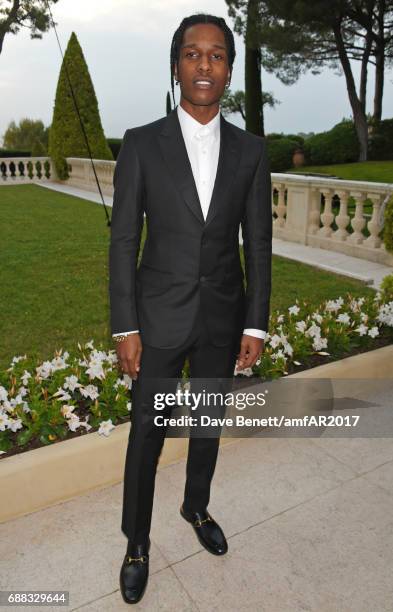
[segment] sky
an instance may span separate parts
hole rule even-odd
[[[233,28],[225,0],[150,0],[144,3],[140,0],[60,0],[52,9],[63,53],[73,30],[76,34],[88,65],[98,99],[100,114],[106,137],[110,138],[122,137],[126,129],[154,121],[166,114],[166,94],[170,89],[169,53],[173,34],[184,17],[200,11],[224,17],[229,27]],[[44,34],[42,39],[31,40],[28,31],[23,28],[18,34],[6,36],[0,60],[0,143],[7,127],[12,119],[17,123],[24,117],[42,120],[46,126],[51,123],[57,82],[62,60],[53,29]],[[274,109],[265,108],[265,132],[297,133],[302,132],[318,132],[330,129],[343,118],[352,116],[344,78],[327,69],[319,75],[305,74],[293,86],[285,86],[272,74],[263,72],[263,89],[272,93],[280,102]],[[244,47],[242,39],[235,34],[236,53],[230,90],[244,89]],[[388,102],[393,99],[393,70],[386,74],[383,119],[393,114]],[[373,86],[373,75],[370,69],[367,106],[368,111],[372,110]],[[243,129],[244,123],[240,115],[234,114],[226,118]],[[176,104],[179,100],[179,87],[175,87]],[[356,63],[353,71],[359,72]]]

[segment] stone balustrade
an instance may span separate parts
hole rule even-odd
[[[393,184],[344,180],[285,173],[272,173],[273,209],[273,233],[274,237],[307,245],[335,251],[367,260],[393,266],[393,254],[387,252],[380,235],[383,225],[383,205],[389,196],[393,196]],[[0,158],[0,184],[52,181],[90,191],[97,191],[95,176],[90,160],[81,158],[67,158],[71,177],[66,181],[59,181],[50,158],[42,157],[33,158]],[[103,195],[113,196],[113,174],[115,161],[94,160],[95,169]]]
[[[0,157],[0,185],[4,184],[27,183],[32,182],[54,180],[56,175],[52,160],[47,157],[18,157],[14,158],[8,157]]]
[[[275,237],[311,246],[335,251],[345,254],[388,265],[393,265],[393,255],[387,252],[380,235],[383,225],[383,203],[393,196],[393,184],[344,180],[283,173],[272,173],[274,232]]]

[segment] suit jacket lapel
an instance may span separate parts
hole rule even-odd
[[[230,190],[240,158],[240,148],[237,144],[237,140],[225,118],[220,113],[220,146],[217,172],[207,217],[205,222],[197,190],[180,125],[176,107],[167,116],[162,129],[158,137],[159,145],[164,159],[178,189],[189,208],[204,227],[210,223],[219,210],[220,203],[224,201]]]

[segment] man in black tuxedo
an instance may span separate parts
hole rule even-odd
[[[226,121],[220,112],[219,101],[230,82],[235,54],[233,34],[222,18],[199,14],[184,19],[173,37],[171,52],[171,79],[175,78],[181,89],[180,104],[166,116],[146,125],[126,130],[115,168],[110,250],[109,254],[111,325],[121,369],[133,378],[131,425],[125,468],[122,530],[128,538],[127,552],[120,573],[121,593],[127,603],[136,603],[143,595],[148,579],[150,531],[156,470],[165,435],[165,428],[153,425],[154,410],[149,401],[149,379],[160,377],[172,380],[180,377],[185,359],[189,359],[191,378],[231,378],[236,370],[253,367],[264,348],[264,338],[268,328],[271,281],[272,223],[270,172],[265,140]],[[212,554],[223,555],[228,547],[223,531],[207,510],[219,446],[219,437],[190,437],[183,504],[180,509],[181,516],[192,525],[201,544]],[[245,291],[238,241],[240,225],[242,229],[247,287]],[[144,214],[147,222],[147,235],[140,264],[137,268]]]

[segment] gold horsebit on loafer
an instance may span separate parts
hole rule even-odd
[[[147,563],[147,556],[145,555],[140,556],[142,557],[134,558],[130,557],[132,556],[127,556],[126,558],[126,562],[129,564],[133,562],[134,561],[140,561],[143,563]]]
[[[198,527],[202,525],[204,523],[210,521],[212,521],[212,518],[210,516],[205,519],[201,520],[199,519],[194,522],[194,525]]]

